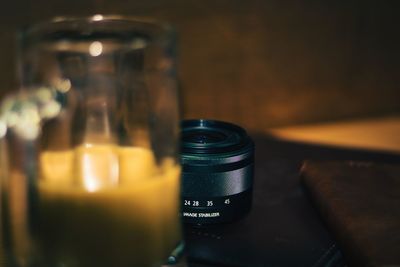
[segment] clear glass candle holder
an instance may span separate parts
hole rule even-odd
[[[178,157],[178,132],[179,118],[176,80],[175,33],[169,26],[147,20],[97,15],[89,18],[60,18],[30,27],[22,33],[19,60],[22,90],[4,101],[1,107],[0,122],[1,150],[1,238],[7,266],[26,267],[152,267],[164,265],[172,251],[181,247],[181,228],[179,214],[180,167]]]

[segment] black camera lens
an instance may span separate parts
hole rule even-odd
[[[182,214],[183,222],[200,225],[207,224],[232,222],[243,217],[251,209],[253,178],[254,152],[254,143],[243,128],[227,122],[201,119],[197,120],[186,120],[182,122],[182,130],[181,134],[182,142],[181,155],[182,171]]]

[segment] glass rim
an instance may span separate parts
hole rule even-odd
[[[151,17],[139,16],[117,15],[112,15],[94,14],[96,15],[84,16],[57,16],[50,19],[37,22],[27,26],[21,31],[20,39],[25,42],[31,43],[32,42],[40,41],[42,37],[49,33],[63,30],[71,27],[83,31],[85,28],[93,30],[91,27],[98,26],[102,26],[115,24],[115,31],[119,31],[117,24],[133,27],[142,27],[141,30],[145,32],[147,27],[147,33],[151,33],[152,37],[159,40],[172,38],[176,33],[175,28],[170,24],[164,21],[161,21]]]

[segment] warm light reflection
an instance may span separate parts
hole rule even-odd
[[[101,55],[103,51],[103,46],[101,42],[97,41],[93,42],[92,42],[89,47],[89,51],[90,55],[95,57]]]
[[[71,81],[68,79],[58,79],[55,83],[56,90],[57,90],[63,93],[67,93],[71,88]]]
[[[5,136],[7,131],[7,127],[5,123],[5,121],[4,123],[1,119],[0,121],[0,138],[4,137]]]
[[[92,19],[94,21],[100,21],[104,19],[103,15],[99,14],[97,14],[93,16]]]
[[[342,147],[399,152],[400,152],[400,116],[387,117],[329,123],[299,126],[293,126],[268,130],[268,134],[280,139],[314,144],[318,144]]]
[[[94,192],[100,188],[99,179],[100,178],[96,177],[95,170],[96,167],[92,165],[90,157],[84,154],[83,159],[83,175],[84,181],[83,181],[85,189],[86,189],[90,192]]]

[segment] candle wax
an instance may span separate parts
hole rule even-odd
[[[38,187],[38,198],[35,210],[36,216],[32,227],[37,247],[37,253],[46,266],[85,267],[91,266],[102,267],[149,267],[160,266],[167,258],[169,254],[180,241],[179,200],[179,185],[180,167],[171,159],[166,159],[158,166],[151,151],[143,148],[133,147],[122,147],[107,145],[96,145],[92,146],[81,146],[73,150],[58,152],[42,152],[40,158],[40,181]]]

